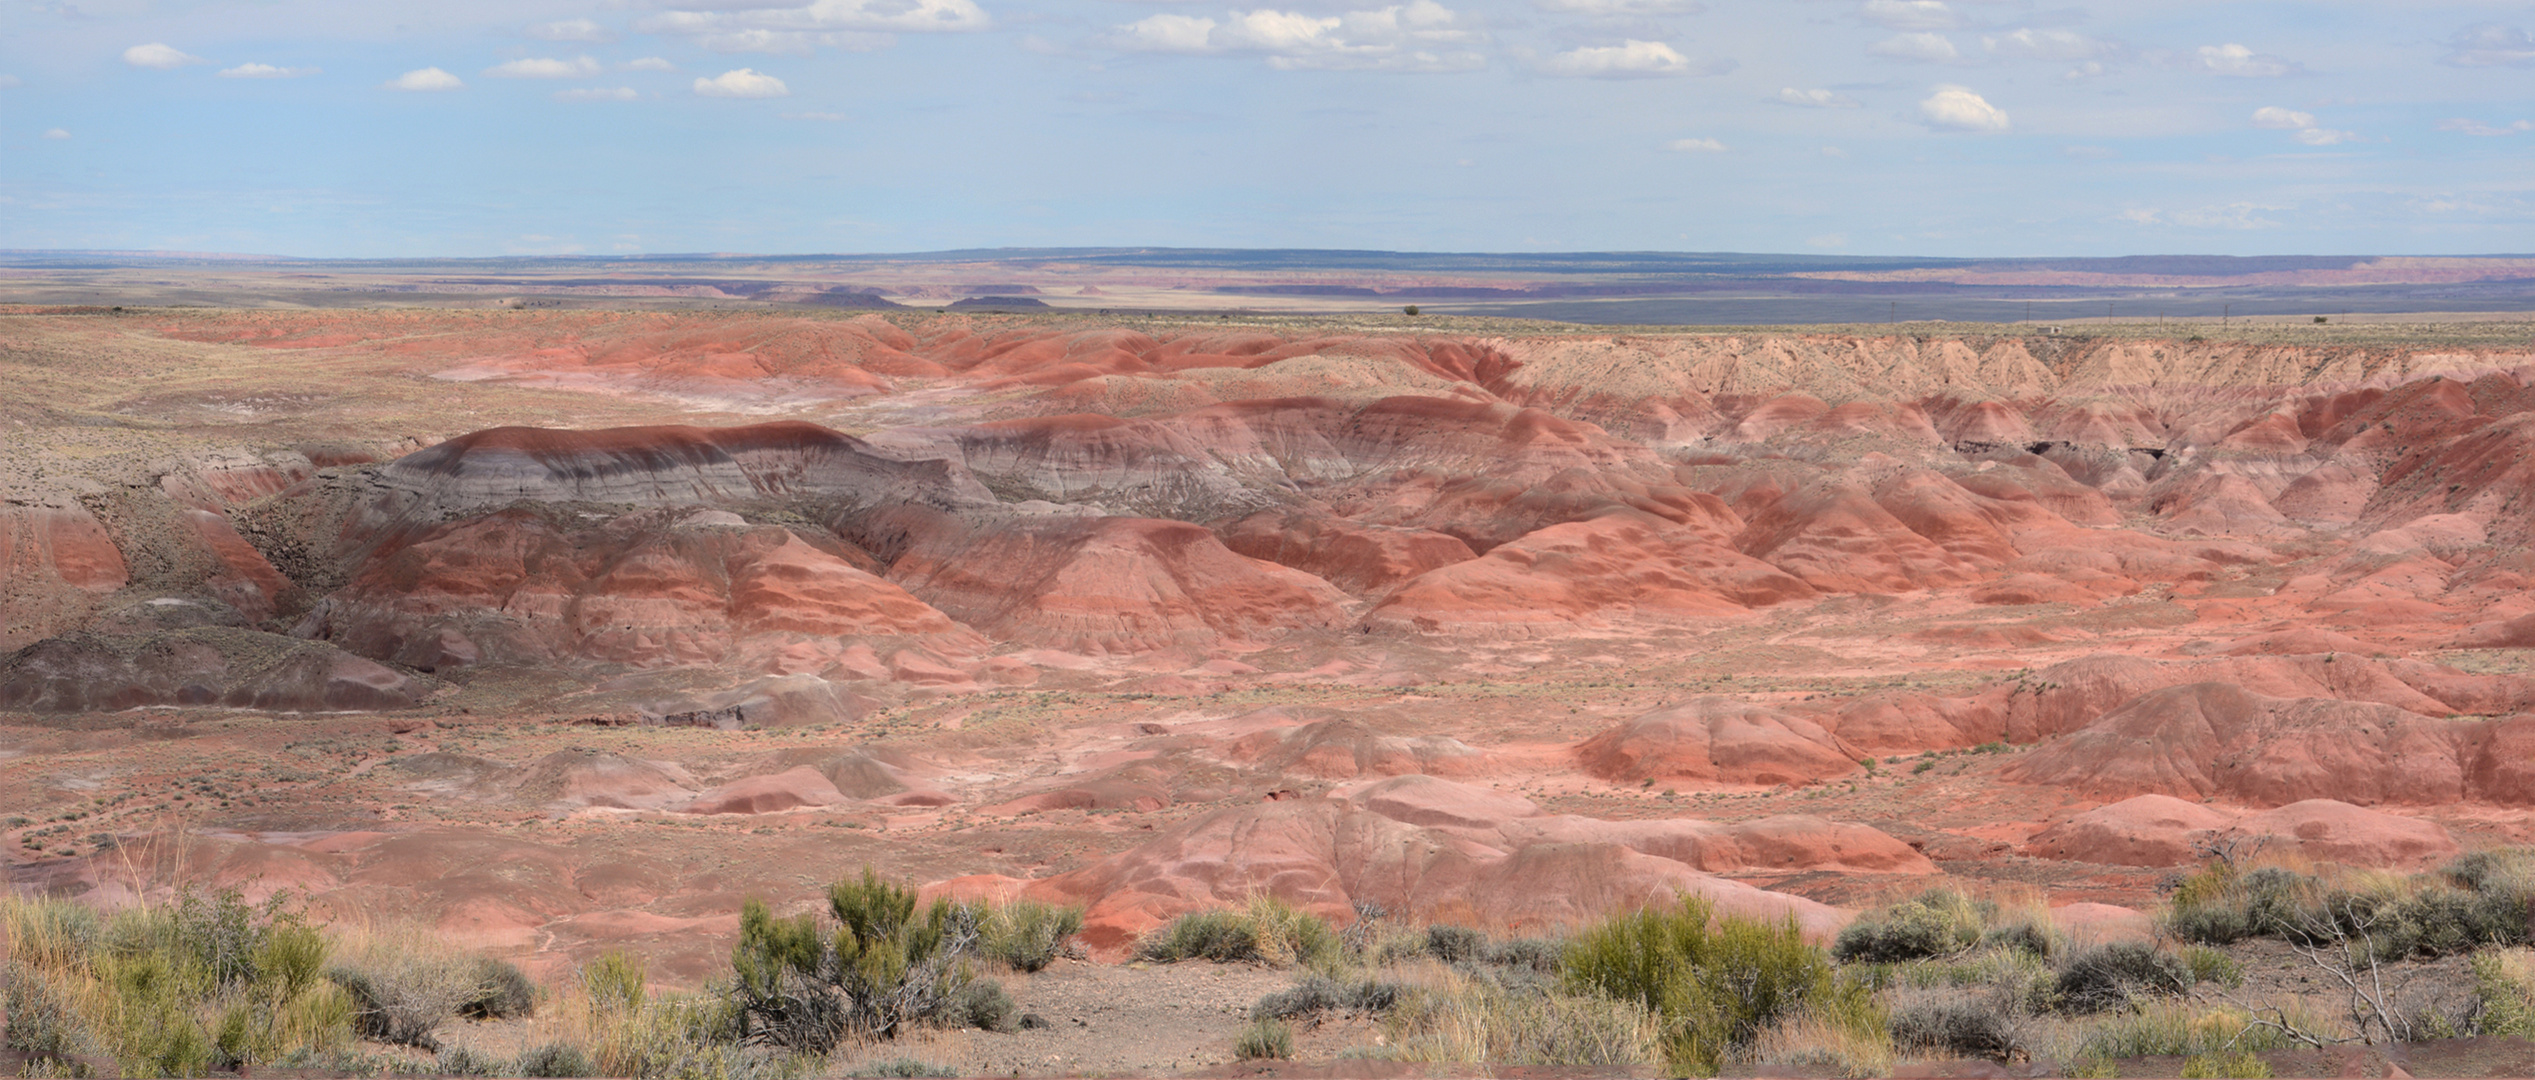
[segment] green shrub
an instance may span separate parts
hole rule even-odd
[[[1565,947],[1563,942],[1539,938],[1515,938],[1490,945],[1485,957],[1487,963],[1501,967],[1520,968],[1546,973],[1554,973],[1560,970]]]
[[[647,996],[647,971],[641,959],[621,950],[610,950],[593,959],[582,971],[581,980],[592,1009],[604,1014],[632,1014],[643,1009]]]
[[[946,1012],[951,1025],[1000,1032],[1014,1030],[1018,1008],[1002,984],[995,979],[979,979],[969,983],[958,992],[956,1000]]]
[[[1315,972],[1305,976],[1290,988],[1263,996],[1251,1009],[1249,1015],[1252,1020],[1306,1018],[1329,1012],[1380,1013],[1393,1009],[1401,996],[1399,984],[1380,980],[1342,982]]]
[[[1711,902],[1685,894],[1673,908],[1651,907],[1590,926],[1569,941],[1563,968],[1571,987],[1642,1005],[1663,1025],[1666,1058],[1670,1067],[1712,1074],[1735,1048],[1748,1044],[1756,1033],[1783,1014],[1813,1003],[1830,1008],[1839,997],[1860,1002],[1870,994],[1863,986],[1837,981],[1828,955],[1804,942],[1792,918],[1774,923],[1733,916],[1715,918]]]
[[[2249,1051],[2237,1050],[2228,1052],[2194,1055],[2185,1059],[2180,1070],[2181,1078],[2269,1078],[2274,1074],[2263,1060]]]
[[[1981,943],[1987,917],[1994,909],[1952,890],[1934,888],[1916,898],[1864,915],[1844,929],[1834,943],[1833,955],[1843,962],[1898,962],[1964,953]]]
[[[488,1077],[504,1075],[506,1063],[478,1053],[466,1047],[449,1047],[438,1054],[434,1063],[434,1071],[442,1075],[468,1077]]]
[[[523,1051],[516,1064],[516,1071],[519,1076],[544,1080],[578,1080],[596,1075],[595,1067],[587,1055],[578,1047],[562,1042],[548,1042]]]
[[[1200,959],[1223,963],[1255,961],[1263,958],[1256,927],[1243,913],[1226,910],[1209,910],[1182,915],[1167,926],[1139,942],[1138,955],[1143,959],[1161,963]]]
[[[2194,945],[2180,949],[2178,957],[2187,971],[2192,984],[2213,984],[2231,988],[2241,986],[2244,980],[2243,965],[2219,949]]]
[[[479,955],[472,964],[473,993],[458,1007],[458,1015],[468,1019],[486,1020],[518,1018],[533,1015],[536,999],[536,988],[518,967],[506,961]]]
[[[981,953],[1017,972],[1035,972],[1043,969],[1059,955],[1067,939],[1080,932],[1084,913],[1080,907],[1055,905],[1024,899],[987,910],[979,919]]]
[[[2476,995],[2479,1003],[2480,1027],[2484,1034],[2525,1039],[2535,1038],[2535,953],[2524,949],[2487,950],[2474,955],[2470,961]]]
[[[1398,1060],[1501,1067],[1643,1067],[1658,1063],[1661,1053],[1657,1022],[1642,1005],[1589,994],[1571,995],[1554,990],[1511,989],[1493,980],[1450,973],[1438,984],[1406,989],[1385,1021],[1389,1043]]]
[[[2005,1062],[2014,1058],[2023,1050],[2015,1004],[1986,991],[1942,990],[1905,994],[1890,1009],[1890,1028],[1893,1040],[1901,1046]]]
[[[974,908],[939,899],[919,911],[914,891],[881,879],[866,866],[859,879],[839,882],[828,890],[833,932],[808,915],[778,920],[761,901],[750,899],[742,908],[740,941],[732,954],[735,978],[729,992],[742,1039],[804,1053],[825,1054],[850,1032],[888,1040],[908,1024],[940,1021],[972,978],[968,961],[979,940],[978,917]]]
[[[2075,953],[2060,969],[2055,988],[2061,1006],[2076,1012],[2096,1012],[2131,1006],[2143,995],[2179,995],[2190,988],[2192,976],[2183,961],[2144,942],[2113,942]]]
[[[1489,942],[1486,935],[1476,929],[1448,924],[1438,924],[1427,927],[1425,951],[1436,959],[1449,963],[1460,963],[1480,960],[1486,954]]]
[[[1214,910],[1188,913],[1139,943],[1138,956],[1155,963],[1199,959],[1223,963],[1253,961],[1278,965],[1328,966],[1344,957],[1344,938],[1325,921],[1278,899],[1261,895],[1239,910]]]
[[[847,1077],[862,1078],[894,1078],[898,1080],[917,1080],[921,1078],[945,1078],[959,1075],[957,1071],[943,1066],[936,1066],[911,1058],[898,1058],[866,1065],[847,1073]]]
[[[1280,1020],[1262,1019],[1254,1021],[1244,1028],[1235,1040],[1234,1053],[1238,1060],[1281,1060],[1291,1058],[1293,1053],[1293,1032],[1290,1026]]]

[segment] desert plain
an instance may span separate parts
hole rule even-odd
[[[1158,1074],[1234,1070],[1233,1042],[1251,1002],[1291,981],[1269,967],[1136,962],[1137,943],[1182,915],[1274,897],[1344,927],[1369,917],[1540,938],[1684,894],[1830,942],[1858,915],[1939,886],[2044,908],[2075,939],[2159,940],[2165,894],[2216,852],[2408,875],[2535,839],[2535,324],[2498,317],[2351,328],[2310,322],[1598,329],[1381,313],[1220,316],[821,311],[129,308],[17,307],[0,314],[0,807],[12,887],[108,908],[203,888],[292,897],[323,921],[409,923],[558,983],[610,951],[639,956],[665,988],[727,978],[745,899],[803,912],[864,866],[941,896],[1079,905],[1073,956],[1007,984],[1049,1029],[928,1033],[888,1050],[975,1074]],[[1382,1069],[1379,1023],[1356,1017],[1305,1029],[1294,1069]]]

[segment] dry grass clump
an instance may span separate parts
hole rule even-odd
[[[1260,894],[1240,908],[1193,912],[1182,916],[1139,942],[1138,956],[1158,963],[1200,958],[1217,962],[1260,962],[1278,966],[1324,967],[1344,963],[1348,952],[1344,938],[1323,919],[1276,897]]]
[[[1411,973],[1384,1025],[1391,1056],[1401,1061],[1553,1067],[1656,1065],[1664,1060],[1661,1030],[1653,1014],[1640,1004],[1588,993],[1575,993],[1547,983],[1514,983],[1431,962]]]

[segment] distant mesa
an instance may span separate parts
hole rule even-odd
[[[948,305],[949,310],[969,312],[980,312],[1046,310],[1050,305],[1035,298],[1011,296],[972,296],[955,301]]]

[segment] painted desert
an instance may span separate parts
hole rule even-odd
[[[38,1075],[221,1069],[301,1075],[2175,1075],[2488,1075],[2535,1070],[2535,551],[2535,329],[2523,321],[2003,324],[1611,330],[1374,312],[1304,315],[66,306],[0,310],[0,778],[11,944],[7,1066]],[[332,951],[270,1001],[100,1036],[81,1010],[160,991],[132,957],[149,926],[241,940],[235,971],[265,971],[314,928]],[[410,1009],[394,990],[447,968],[469,993]],[[349,1041],[254,1037],[333,1014]]]

